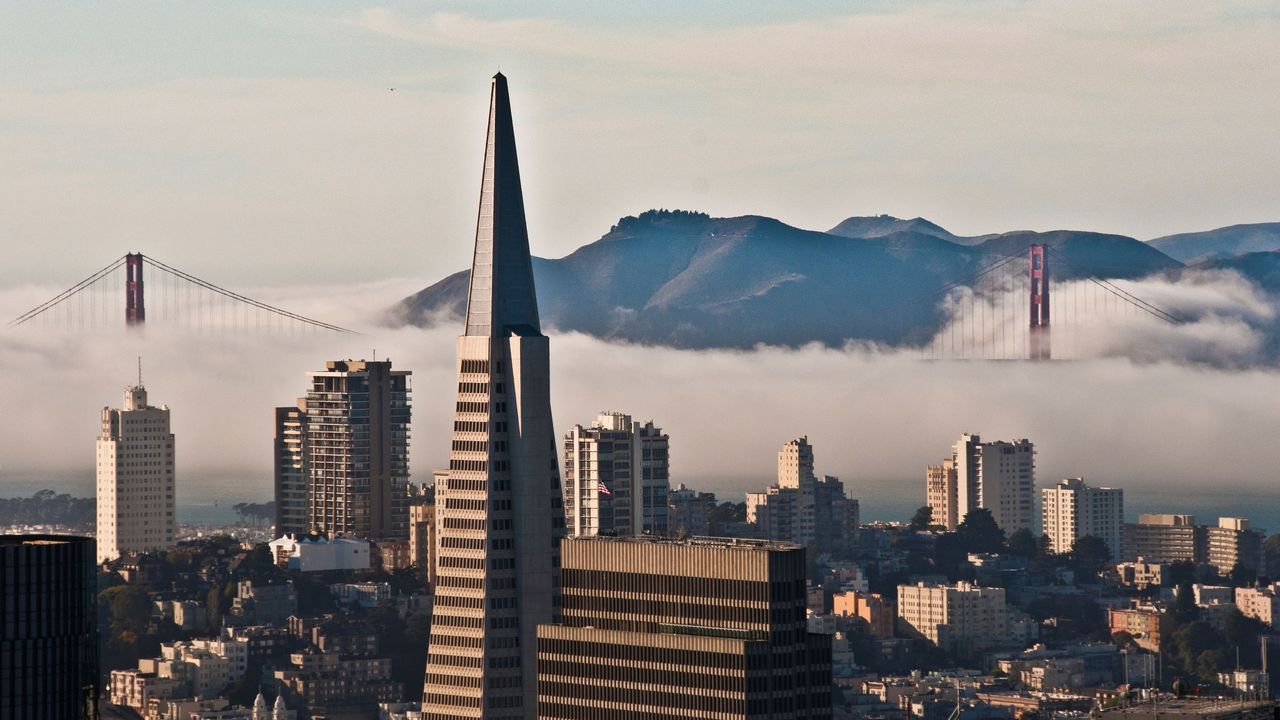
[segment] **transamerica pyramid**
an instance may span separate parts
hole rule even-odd
[[[493,77],[484,165],[464,334],[457,339],[458,388],[448,476],[436,487],[437,575],[423,703],[423,720],[452,720],[456,718],[537,718],[536,626],[554,621],[558,612],[559,542],[565,530],[549,393],[549,343],[540,328],[506,77],[499,73]]]

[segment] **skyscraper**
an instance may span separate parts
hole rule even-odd
[[[99,683],[97,617],[97,580],[93,539],[73,536],[43,535],[0,536],[0,717],[9,720],[96,720]]]
[[[536,628],[557,618],[560,549],[565,522],[549,391],[549,343],[540,328],[506,77],[499,73],[493,77],[482,183],[464,333],[457,341],[458,390],[448,476],[436,488],[437,520],[437,578],[423,700],[423,720],[452,720],[456,718],[536,718]]]
[[[954,444],[951,459],[955,477],[954,481],[956,505],[954,515],[957,523],[963,522],[967,514],[976,508],[984,508],[990,511],[997,524],[1009,535],[1021,529],[1033,529],[1034,511],[1034,445],[1028,440],[983,442],[978,434],[965,434]],[[936,476],[932,468],[928,476],[931,489]],[[935,522],[941,523],[935,508]]]
[[[1106,542],[1114,562],[1119,562],[1123,556],[1122,542],[1123,530],[1123,490],[1116,488],[1100,488],[1087,485],[1080,477],[1061,480],[1055,487],[1042,489],[1042,533],[1050,539],[1052,552],[1067,553],[1072,551],[1076,540],[1086,536],[1096,537]]]
[[[642,425],[624,413],[602,413],[588,429],[576,424],[564,438],[564,496],[568,534],[574,536],[664,534],[668,533],[668,510],[669,476],[668,437],[650,421]]]
[[[275,413],[274,470],[275,530],[277,536],[290,533],[304,533],[309,530],[308,519],[307,487],[308,477],[306,458],[306,398],[300,398],[295,406],[276,407]]]
[[[368,539],[408,539],[408,456],[410,412],[410,371],[392,370],[390,361],[327,361],[325,371],[309,372],[311,387],[300,409],[305,407],[305,462],[307,477],[307,530],[321,531],[331,536],[341,533]]]
[[[563,542],[563,618],[538,628],[539,717],[548,720],[608,720],[635,717],[650,719],[727,718],[815,719],[832,717],[831,636],[808,632],[806,621],[806,550],[796,544],[742,539],[629,537],[577,537]]]
[[[102,408],[102,430],[96,442],[97,558],[99,562],[116,558],[126,553],[164,549],[174,545],[176,532],[175,499],[175,441],[170,429],[170,412],[167,406],[148,406],[147,391],[140,383],[126,390],[122,409]]]

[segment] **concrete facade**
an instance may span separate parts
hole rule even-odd
[[[1089,535],[1104,541],[1110,551],[1112,562],[1119,562],[1123,556],[1123,489],[1090,487],[1080,478],[1063,479],[1054,487],[1042,489],[1042,533],[1050,539],[1050,547],[1054,553],[1064,554],[1072,551],[1076,540]]]
[[[669,437],[650,421],[642,425],[623,413],[602,413],[590,427],[576,425],[564,436],[564,502],[568,536],[582,536],[602,534],[633,535],[668,533],[669,455]]]
[[[148,404],[146,389],[140,384],[125,391],[122,409],[102,408],[101,432],[96,442],[97,562],[114,559],[124,554],[166,549],[174,546],[176,531],[175,439],[170,429],[170,412],[167,406],[156,407]]]
[[[1003,588],[980,587],[965,583],[950,585],[917,584],[898,586],[897,614],[899,627],[906,635],[926,639],[957,657],[971,657],[978,653],[997,647],[1006,639],[1008,624],[1005,593]]]

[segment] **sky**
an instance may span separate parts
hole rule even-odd
[[[695,209],[721,216],[761,213],[807,229],[827,229],[849,215],[925,216],[962,235],[1018,229],[1092,229],[1148,238],[1233,224],[1280,220],[1280,5],[1274,2],[987,0],[968,2],[503,3],[83,3],[14,1],[0,5],[0,238],[0,288],[41,282],[64,286],[133,249],[229,287],[405,280],[424,286],[467,264],[474,224],[489,77],[499,68],[510,78],[533,252],[556,258],[599,237],[619,218],[656,206]]]

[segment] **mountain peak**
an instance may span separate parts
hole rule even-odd
[[[950,241],[955,240],[957,237],[940,226],[924,218],[901,219],[885,214],[875,216],[854,216],[846,219],[828,231],[829,234],[858,239],[866,239],[880,237],[901,232],[915,232],[920,234],[929,235]]]

